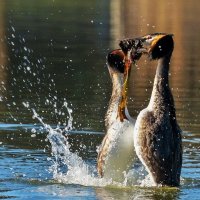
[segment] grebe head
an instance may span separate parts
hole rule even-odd
[[[132,61],[130,57],[130,51],[126,53],[122,52],[124,51],[120,49],[118,49],[110,52],[107,57],[107,61],[108,67],[113,84],[113,91],[120,91],[120,94],[117,96],[121,98],[121,99],[118,105],[118,115],[120,119],[120,121],[123,121],[126,117],[124,113],[125,113],[125,109],[127,100],[127,84],[129,76],[129,72],[131,68]]]
[[[151,34],[141,37],[140,39],[143,45],[143,50],[142,48],[143,53],[148,53],[149,57],[154,60],[157,59],[161,58],[168,55],[171,55],[172,52],[174,47],[173,36],[172,34],[158,33],[153,33],[155,34]]]
[[[114,50],[109,53],[107,57],[107,62],[109,71],[111,75],[114,74],[123,74],[125,71],[125,55],[122,50],[118,49],[116,50]]]

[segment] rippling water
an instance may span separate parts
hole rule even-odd
[[[28,1],[18,0],[1,0],[0,5],[0,151],[0,198],[23,199],[164,199],[199,199],[200,175],[200,139],[199,135],[200,125],[200,64],[198,52],[200,52],[200,30],[198,16],[200,9],[198,0],[175,2],[171,0],[163,1],[109,0],[96,1],[88,0],[84,1],[78,0],[69,1],[59,0],[32,0]],[[118,41],[122,38],[138,36],[154,32],[165,32],[174,34],[175,48],[172,59],[170,73],[170,84],[173,91],[176,106],[178,121],[183,131],[183,144],[184,148],[181,189],[163,188],[147,188],[129,185],[112,185],[96,177],[96,150],[104,135],[104,117],[110,96],[111,90],[111,84],[105,62],[106,55],[112,48],[118,48]],[[137,67],[133,67],[129,85],[129,109],[131,114],[136,117],[139,111],[147,105],[151,92],[156,63],[150,63],[142,58]],[[67,170],[72,173],[65,175]]]

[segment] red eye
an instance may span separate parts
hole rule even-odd
[[[149,34],[147,37],[146,35],[146,39],[151,39],[152,38]]]

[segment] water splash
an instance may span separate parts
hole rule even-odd
[[[38,115],[35,109],[32,109],[33,114],[33,118],[38,120],[42,125],[44,129],[48,132],[47,138],[51,145],[51,152],[52,158],[50,159],[53,163],[50,169],[53,175],[53,178],[59,182],[70,184],[74,184],[98,186],[103,186],[111,184],[111,180],[106,180],[98,178],[96,168],[97,167],[88,165],[78,154],[70,151],[70,145],[68,141],[68,133],[73,129],[73,125],[72,109],[69,108],[66,101],[63,106],[67,109],[68,115],[68,123],[64,129],[58,128],[60,127],[54,128],[44,122],[42,118]],[[25,104],[26,106],[29,104]]]
[[[90,163],[86,163],[77,153],[70,150],[71,145],[68,141],[68,134],[72,131],[73,127],[73,123],[72,110],[68,105],[66,101],[63,103],[63,107],[67,110],[67,118],[68,120],[66,124],[65,128],[63,128],[59,125],[55,128],[54,128],[48,124],[46,124],[36,111],[35,109],[30,109],[30,104],[27,102],[23,102],[24,107],[28,108],[28,109],[32,110],[33,114],[33,119],[37,119],[43,127],[43,131],[47,132],[47,139],[51,145],[51,158],[47,159],[52,162],[52,164],[49,170],[53,174],[53,179],[61,183],[70,184],[77,184],[87,186],[105,186],[112,185],[120,187],[123,187],[137,185],[141,185],[142,181],[145,177],[144,170],[139,167],[133,169],[126,174],[124,174],[124,181],[121,183],[112,181],[112,179],[99,178],[97,174],[96,166]],[[35,135],[35,130],[33,132]]]

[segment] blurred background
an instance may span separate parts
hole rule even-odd
[[[119,40],[125,38],[131,38],[155,32],[174,33],[175,47],[171,63],[170,76],[170,85],[172,89],[176,104],[178,120],[183,130],[198,133],[200,121],[199,117],[200,109],[199,92],[200,80],[199,55],[200,45],[198,18],[199,8],[197,0],[188,1],[184,0],[175,2],[171,0],[158,2],[154,0],[150,2],[146,0],[141,1],[131,0],[124,1],[118,0],[103,1],[98,2],[91,0],[84,1],[78,0],[71,1],[53,0],[33,1],[9,0],[0,2],[0,71],[1,86],[0,118],[3,122],[32,123],[31,115],[21,102],[27,102],[45,117],[47,122],[55,124],[59,121],[65,120],[65,116],[55,115],[54,104],[62,104],[64,98],[72,105],[74,120],[76,128],[90,129],[103,131],[104,127],[104,118],[111,92],[111,84],[108,72],[106,68],[106,56],[109,51],[118,47]],[[129,87],[129,110],[133,116],[137,116],[138,112],[147,105],[151,92],[156,67],[156,63],[150,63],[144,58],[139,62],[137,67],[133,66]]]

